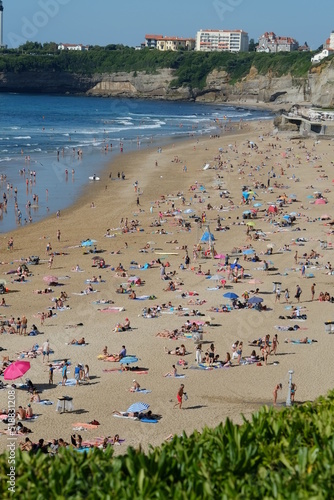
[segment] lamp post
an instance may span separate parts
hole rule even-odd
[[[292,380],[292,376],[294,372],[293,370],[289,370],[289,377],[288,390],[288,394],[286,402],[286,406],[289,407],[292,405],[291,398],[291,394]]]

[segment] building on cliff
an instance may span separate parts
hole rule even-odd
[[[259,44],[257,48],[257,52],[275,53],[280,52],[290,52],[298,50],[299,46],[298,42],[294,39],[290,37],[282,37],[276,36],[275,32],[265,32],[259,39]]]
[[[145,41],[142,47],[154,48],[161,51],[166,51],[170,50],[172,51],[176,51],[180,49],[190,50],[194,50],[195,46],[195,39],[191,38],[175,37],[171,37],[160,35],[145,34]]]
[[[330,36],[323,45],[323,49],[322,51],[311,58],[312,63],[315,64],[321,61],[327,57],[333,54],[334,54],[334,32],[333,30]]]
[[[89,50],[89,46],[85,46],[81,44],[76,44],[62,43],[58,45],[58,50],[63,50],[78,51],[82,51]]]
[[[242,52],[247,52],[249,49],[249,40],[248,33],[242,30],[201,30],[197,32],[196,41],[196,50],[208,52],[215,51]]]

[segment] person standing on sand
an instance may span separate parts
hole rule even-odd
[[[302,293],[302,290],[300,286],[298,285],[297,285],[295,297],[297,300],[299,304],[300,300],[300,297]]]
[[[184,393],[184,384],[181,384],[181,385],[178,391],[177,396],[177,402],[174,406],[173,409],[175,409],[178,405],[179,409],[182,409],[182,401]]]
[[[315,292],[315,288],[316,284],[314,282],[311,287],[311,298],[312,302],[314,300]]]
[[[45,358],[47,355],[47,360],[49,363],[50,346],[48,338],[43,344],[42,350],[43,354],[43,363]]]
[[[276,406],[277,400],[278,390],[282,390],[282,384],[280,383],[276,385],[273,392],[273,402],[274,406]]]

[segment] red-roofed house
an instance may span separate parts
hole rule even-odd
[[[257,48],[257,52],[277,53],[278,52],[289,52],[298,50],[299,46],[298,42],[294,39],[290,37],[279,37],[273,32],[265,32],[259,39],[259,44]]]

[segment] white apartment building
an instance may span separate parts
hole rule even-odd
[[[160,35],[154,35],[146,34],[145,37],[145,42],[144,47],[153,48],[162,51],[167,51],[169,50],[176,51],[180,49],[194,50],[196,42],[195,39],[191,38],[175,37],[171,37]]]
[[[209,52],[214,51],[245,52],[247,52],[249,48],[249,40],[248,33],[242,30],[201,30],[197,32],[196,43],[196,50]]]

